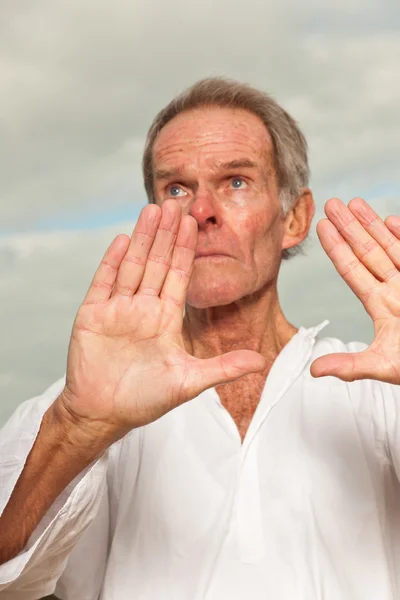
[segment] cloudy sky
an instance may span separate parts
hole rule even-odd
[[[246,81],[271,93],[299,122],[309,141],[312,181],[317,208],[307,255],[283,265],[280,284],[282,303],[288,318],[297,325],[313,326],[326,318],[331,319],[325,335],[370,342],[372,326],[360,303],[342,281],[320,247],[314,228],[328,197],[339,196],[346,202],[358,194],[366,198],[382,217],[400,212],[400,12],[398,0],[279,0],[245,0],[157,1],[145,0],[1,0],[0,11],[0,321],[0,424],[20,401],[37,394],[63,374],[72,321],[103,252],[117,232],[130,233],[146,201],[139,169],[145,133],[153,116],[172,96],[204,75],[224,75]]]

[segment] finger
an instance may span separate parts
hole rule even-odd
[[[337,271],[357,296],[363,303],[369,313],[368,302],[371,292],[379,286],[379,282],[374,277],[355,255],[350,247],[340,233],[329,219],[322,219],[317,226],[317,233],[323,248],[333,263]]]
[[[168,309],[168,313],[174,317],[170,323],[173,327],[179,324],[182,320],[182,314],[193,269],[194,261],[197,245],[198,226],[196,220],[192,217],[186,214],[181,220],[179,231],[177,237],[170,267],[164,284],[160,294],[160,298],[171,306]]]
[[[112,242],[106,252],[96,272],[83,302],[83,304],[90,304],[106,302],[109,298],[114,285],[121,262],[127,250],[130,240],[129,236],[120,233]]]
[[[389,229],[385,223],[366,201],[361,198],[355,198],[349,203],[348,207],[358,220],[362,226],[370,235],[383,249],[398,271],[400,268],[400,241],[396,235]],[[396,222],[396,217],[393,217],[393,221]]]
[[[387,217],[384,222],[387,228],[400,240],[400,217],[398,216],[390,215],[392,216]]]
[[[161,218],[161,210],[158,205],[150,204],[142,210],[132,235],[129,246],[119,269],[112,295],[116,295],[133,296],[140,284],[146,266],[148,255],[154,241]]]
[[[336,353],[330,354],[320,357],[313,362],[310,367],[310,372],[313,377],[333,376],[347,382],[364,379],[372,379],[385,382],[398,383],[398,374],[389,361],[369,348],[361,352],[355,353]]]
[[[189,398],[193,398],[199,395],[203,391],[212,387],[234,381],[248,374],[262,371],[266,369],[266,359],[261,355],[253,351],[247,350],[240,350],[231,352],[209,359],[196,359],[190,363],[192,367],[188,369],[184,383],[185,395]]]
[[[367,350],[359,353],[336,353],[330,354],[320,357],[313,362],[310,367],[310,372],[313,377],[332,376],[336,377],[344,381],[349,382],[361,379],[371,378],[371,373],[376,372],[376,357]]]
[[[350,202],[348,207],[338,199],[334,198],[326,203],[325,210],[327,216],[332,222],[360,261],[378,280],[388,282],[394,277],[398,276],[398,270],[383,247],[377,241],[366,229],[364,225],[371,222],[372,216],[376,213],[361,199],[355,199]],[[389,243],[388,236],[395,240],[385,226],[384,226],[387,233],[386,237],[380,236],[381,241],[388,247]],[[359,215],[362,222],[357,218]],[[368,213],[368,219],[365,217]]]
[[[155,296],[159,295],[171,265],[172,257],[181,219],[181,208],[179,203],[174,200],[166,200],[162,206],[162,218],[153,244],[148,257],[143,278],[138,289],[137,293]]]

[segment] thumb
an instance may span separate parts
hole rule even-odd
[[[362,379],[371,378],[371,374],[376,370],[376,358],[366,351],[356,353],[336,353],[330,354],[320,357],[313,362],[310,367],[310,372],[312,376],[316,378],[326,376],[334,376],[344,381],[349,382]]]
[[[263,371],[267,366],[267,361],[262,355],[256,352],[248,350],[239,350],[230,352],[208,359],[198,359],[195,361],[187,374],[186,385],[187,390],[192,398],[196,396],[205,390],[215,386],[233,381],[248,374]]]

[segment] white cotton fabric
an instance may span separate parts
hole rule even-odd
[[[275,360],[243,444],[232,418],[221,404],[215,389],[210,389],[150,425],[131,432],[76,478],[54,503],[20,554],[0,567],[0,600],[25,600],[39,598],[54,591],[63,600],[272,600],[394,600],[400,598],[400,387],[369,380],[346,383],[331,377],[312,379],[308,368],[315,358],[335,351],[361,351],[367,346],[357,342],[346,344],[337,339],[316,337],[327,321],[316,327],[300,329]],[[21,405],[0,434],[0,511],[4,508],[38,432],[42,415],[64,386],[64,377],[42,395]]]

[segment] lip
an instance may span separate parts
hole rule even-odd
[[[212,249],[209,247],[203,247],[205,248],[198,247],[196,250],[195,258],[201,257],[214,256],[227,256],[226,252],[224,252],[224,250],[221,251],[217,249]]]
[[[200,252],[195,255],[195,259],[200,258],[214,257],[216,258],[227,257],[227,255],[226,254],[207,252]]]

